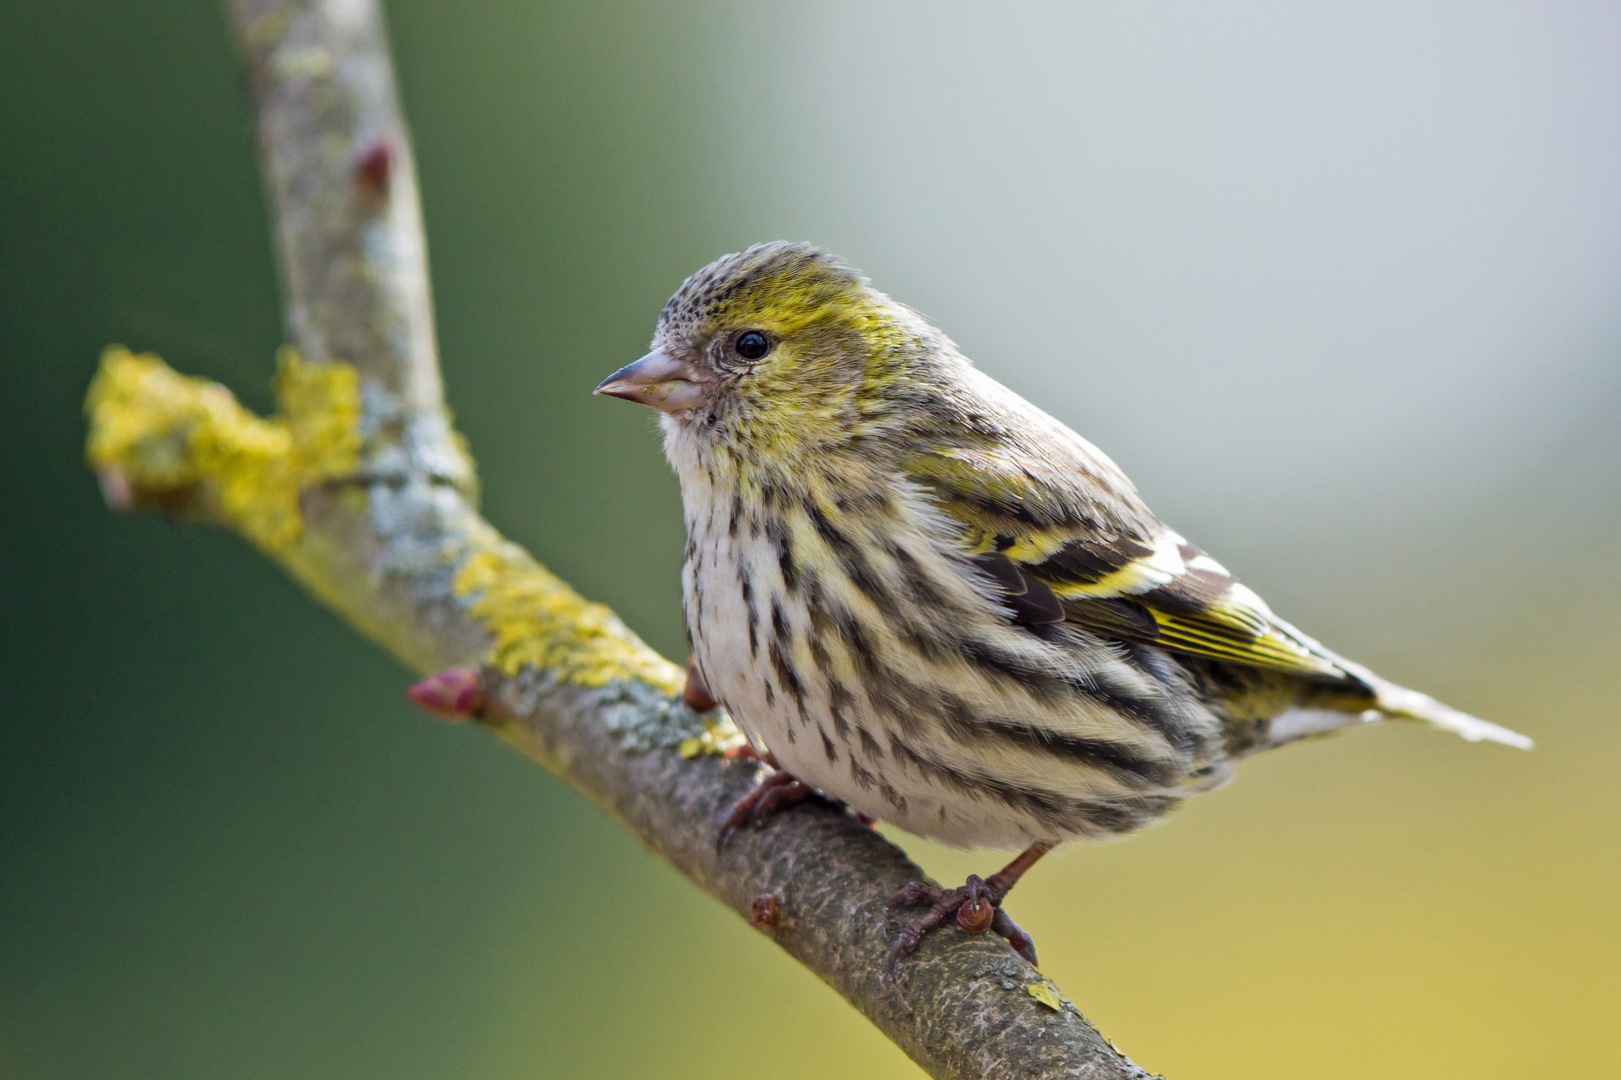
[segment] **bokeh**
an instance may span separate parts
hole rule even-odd
[[[645,411],[588,395],[598,378],[641,352],[662,299],[696,266],[757,239],[814,239],[941,324],[981,366],[1095,440],[1132,474],[1149,503],[1311,633],[1395,678],[1538,739],[1530,755],[1400,726],[1297,746],[1246,764],[1236,782],[1126,843],[1068,850],[1037,868],[1010,901],[1052,974],[1127,1054],[1172,1078],[1608,1076],[1621,1072],[1612,1025],[1621,1001],[1621,711],[1614,693],[1621,635],[1621,8],[1603,2],[820,4],[395,1],[387,9],[421,173],[448,396],[480,462],[489,517],[668,654],[679,656],[679,500]],[[213,0],[5,0],[0,28],[0,1078],[102,1078],[912,1077],[917,1070],[843,1002],[542,772],[478,730],[438,725],[403,703],[408,674],[229,535],[107,511],[81,461],[81,396],[102,345],[118,341],[222,381],[262,409],[282,324],[243,79]],[[999,853],[958,854],[897,837],[942,879],[998,866]]]

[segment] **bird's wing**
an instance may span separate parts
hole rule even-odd
[[[1016,620],[1030,624],[1068,622],[1123,640],[1155,645],[1177,652],[1305,675],[1342,679],[1349,675],[1334,655],[1275,616],[1260,597],[1234,579],[1224,567],[1152,517],[1118,469],[1098,451],[1041,413],[1040,438],[1033,446],[996,438],[953,439],[953,445],[916,445],[903,470],[962,531],[962,539],[982,570],[1001,586]]]
[[[1103,632],[1189,654],[1300,674],[1344,678],[1347,673],[1332,654],[1275,616],[1263,600],[1209,556],[1168,529],[1141,540],[1118,537],[1106,539],[1070,538],[1048,556],[1017,566],[1049,588],[1062,603],[1066,620]]]
[[[1423,720],[1473,741],[1484,739],[1529,749],[1530,739],[1385,681],[1362,666],[1340,657],[1274,615],[1260,597],[1239,582],[1220,564],[1154,518],[1120,470],[1099,451],[1057,421],[975,371],[956,417],[913,438],[901,469],[945,517],[984,574],[1000,587],[1013,619],[1032,626],[1068,622],[1120,640],[1156,645],[1171,651],[1315,679],[1358,684],[1372,695],[1377,711],[1389,717]]]

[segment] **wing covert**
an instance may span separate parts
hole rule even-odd
[[[1329,655],[1273,615],[1261,597],[1235,580],[1223,566],[1168,529],[1154,540],[1148,553],[1141,553],[1142,543],[1130,540],[1114,548],[1115,563],[1099,556],[1099,549],[1111,547],[1096,540],[1080,540],[1085,560],[1074,558],[1070,544],[1042,561],[1021,568],[1047,582],[1063,603],[1068,620],[1103,633],[1192,655],[1304,674],[1344,678],[1345,673]],[[1077,566],[1103,564],[1100,570],[1077,571]]]
[[[1061,605],[1062,619],[1104,635],[1192,655],[1306,675],[1345,679],[1348,675],[1331,654],[1275,616],[1262,599],[1235,579],[1222,565],[1153,518],[1112,463],[1076,437],[1077,447],[1043,460],[1003,443],[966,447],[918,449],[905,462],[906,476],[929,493],[938,507],[963,527],[962,540],[978,565],[1000,586],[1017,622],[1035,625],[1059,621],[1047,593]],[[1066,456],[1075,470],[1064,476],[1054,471]]]

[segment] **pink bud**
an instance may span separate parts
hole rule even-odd
[[[393,160],[393,154],[387,142],[380,140],[370,146],[357,160],[354,169],[356,181],[366,191],[376,197],[383,197],[388,194]]]
[[[452,722],[483,717],[488,703],[481,685],[478,672],[469,667],[454,667],[434,674],[409,687],[406,693],[409,699],[419,707],[439,719]]]
[[[111,509],[117,511],[129,511],[135,506],[134,492],[123,470],[115,465],[107,465],[98,470],[97,477],[105,504]]]

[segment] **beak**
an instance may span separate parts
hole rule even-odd
[[[661,349],[656,349],[634,362],[616,371],[595,388],[594,394],[611,396],[642,404],[666,413],[677,413],[700,407],[710,399],[710,387],[703,384],[690,366]]]

